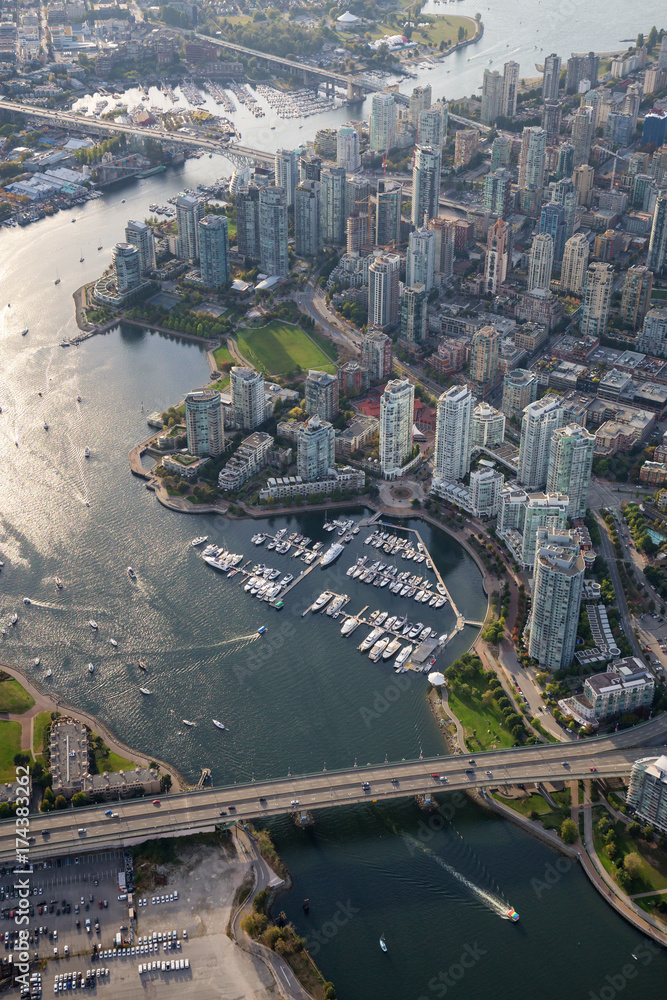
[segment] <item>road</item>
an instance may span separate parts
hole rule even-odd
[[[633,621],[630,613],[618,570],[614,550],[604,521],[598,512],[594,512],[594,516],[599,527],[601,535],[601,553],[606,561],[617,602],[617,606],[620,613],[623,632],[632,646],[635,655],[641,656],[641,649],[634,632]]]
[[[412,796],[443,787],[448,790],[481,788],[490,785],[528,783],[588,777],[591,767],[596,767],[600,777],[621,777],[628,774],[635,759],[654,754],[653,745],[664,744],[667,733],[667,714],[631,730],[564,745],[546,744],[475,754],[473,766],[465,756],[436,757],[269,780],[170,795],[154,804],[148,797],[112,803],[118,818],[104,816],[106,804],[47,814],[33,814],[30,818],[30,858],[63,856],[83,849],[116,848],[155,838],[212,830],[216,825],[295,812]],[[0,861],[16,858],[16,831],[14,819],[0,822]],[[448,781],[444,786],[432,778],[434,773],[447,775]],[[370,784],[369,790],[362,789],[362,780]]]

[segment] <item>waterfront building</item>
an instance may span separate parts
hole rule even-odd
[[[407,252],[406,285],[411,286],[422,284],[428,293],[433,288],[434,282],[435,253],[436,235],[433,230],[423,228],[410,232]]]
[[[493,125],[503,112],[504,79],[497,70],[485,69],[483,75],[481,109],[481,122],[485,125]]]
[[[645,265],[634,265],[628,268],[625,276],[621,304],[620,317],[624,324],[634,330],[638,330],[643,325],[645,317],[651,305],[651,294],[653,286],[653,273]]]
[[[589,245],[587,237],[581,233],[577,233],[565,242],[560,280],[561,290],[579,296],[583,295],[584,283],[588,265]]]
[[[224,449],[224,434],[221,396],[217,390],[208,388],[188,393],[185,397],[185,417],[188,454],[199,457],[208,456],[214,457],[222,453]]]
[[[269,276],[284,278],[289,274],[288,239],[288,220],[286,191],[281,187],[268,187],[260,189],[259,197],[260,268]]]
[[[295,190],[294,214],[295,248],[297,255],[316,257],[322,252],[321,207],[320,181],[303,181]]]
[[[375,258],[368,269],[369,282],[368,303],[368,327],[383,332],[391,331],[396,328],[399,318],[399,278],[401,258],[396,254],[387,254],[380,257]]]
[[[115,273],[117,293],[122,296],[126,295],[141,285],[140,253],[136,246],[125,242],[118,242],[112,250],[112,264]]]
[[[519,64],[511,60],[504,64],[503,71],[503,88],[502,115],[510,119],[516,116],[519,81],[519,73],[520,69]]]
[[[488,324],[475,331],[472,337],[470,359],[470,379],[481,386],[494,381],[498,368],[498,362],[500,339],[500,335],[493,325]]]
[[[521,427],[517,481],[529,491],[542,490],[546,485],[548,473],[551,442],[553,433],[562,423],[562,409],[559,398],[549,395],[529,404],[524,408]]]
[[[310,416],[317,415],[324,421],[333,421],[338,414],[339,410],[338,406],[339,392],[337,376],[327,373],[310,369],[304,383],[305,409]]]
[[[484,183],[484,210],[504,218],[510,213],[512,205],[512,193],[511,172],[505,168],[499,168],[486,175]]]
[[[383,93],[374,93],[372,99],[370,122],[370,149],[374,152],[384,155],[391,147],[390,142],[395,135],[397,114],[395,100],[391,94]]]
[[[552,237],[553,251],[553,261],[558,262],[562,261],[566,235],[565,208],[559,203],[552,201],[545,204],[541,209],[539,228],[540,233],[547,233]]]
[[[527,287],[530,292],[536,289],[549,289],[554,259],[554,246],[552,238],[548,233],[538,233],[533,240],[529,259]]]
[[[428,335],[427,328],[427,317],[428,295],[426,288],[423,284],[418,283],[413,286],[405,288],[403,294],[401,302],[401,329],[400,336],[409,343],[422,344],[426,341]]]
[[[438,282],[447,281],[452,277],[453,273],[455,246],[455,230],[451,220],[443,217],[437,217],[429,220],[428,226],[435,234],[434,274]]]
[[[667,188],[662,188],[658,193],[654,211],[648,254],[647,265],[655,274],[664,274],[667,270]]]
[[[392,367],[392,340],[385,334],[376,330],[369,330],[362,339],[362,357],[361,361],[362,367],[367,374],[368,379],[373,382],[379,382],[391,375]]]
[[[487,520],[497,516],[500,505],[500,500],[504,483],[503,475],[499,471],[481,463],[478,468],[470,473],[470,489],[471,511],[473,516],[482,520]]]
[[[230,371],[231,393],[231,399],[234,421],[239,428],[246,430],[253,430],[263,423],[266,418],[266,411],[264,377],[260,372],[240,366],[233,366]]]
[[[542,191],[544,180],[546,149],[546,132],[539,126],[530,126],[523,128],[519,161],[518,185],[520,189]]]
[[[536,400],[539,381],[533,372],[523,369],[515,369],[506,373],[503,380],[503,392],[501,408],[507,419],[520,418],[528,405]]]
[[[468,386],[454,385],[440,395],[437,406],[435,446],[433,475],[435,479],[451,483],[463,480],[470,470],[472,427],[475,399]]]
[[[154,232],[153,228],[138,220],[132,220],[127,223],[125,230],[125,242],[136,247],[139,253],[140,273],[149,273],[155,269],[155,255]]]
[[[346,208],[346,173],[344,168],[336,166],[322,169],[321,174],[321,219],[322,237],[324,242],[343,246],[346,242],[345,216]]]
[[[275,185],[282,188],[285,192],[288,206],[293,204],[295,191],[299,181],[298,151],[294,150],[279,149],[275,154],[275,161],[274,165],[275,173]]]
[[[652,308],[646,314],[642,330],[636,337],[635,344],[637,351],[645,352],[651,355],[663,358],[667,358],[667,308]]]
[[[471,448],[482,447],[492,450],[504,442],[506,418],[504,414],[486,402],[481,402],[476,405],[473,412],[471,431]]]
[[[228,226],[227,217],[210,214],[203,217],[198,224],[198,236],[201,278],[204,285],[209,288],[219,288],[227,286],[230,280]]]
[[[573,55],[567,61],[565,90],[569,94],[576,94],[580,92],[580,86],[583,81],[588,81],[587,90],[596,88],[598,84],[599,58],[593,51],[585,55]]]
[[[441,160],[441,150],[430,146],[418,145],[415,152],[415,157],[412,175],[413,179],[412,198],[412,223],[417,228],[427,225],[429,220],[438,215],[440,186]]]
[[[389,380],[380,400],[379,454],[381,470],[383,478],[391,479],[400,477],[404,465],[411,456],[413,442],[414,386],[405,378],[404,380]]]
[[[359,134],[356,128],[349,126],[342,126],[337,133],[336,163],[349,173],[353,173],[359,169],[361,165],[361,159],[359,147]]]
[[[636,761],[632,766],[626,799],[627,805],[633,808],[637,817],[663,834],[667,834],[667,755],[663,754],[659,756],[642,758]]]
[[[542,101],[557,100],[559,92],[561,67],[561,59],[555,52],[545,58],[544,65],[542,91]]]
[[[198,237],[198,223],[204,215],[204,202],[197,197],[182,193],[176,197],[176,216],[178,235],[178,258],[194,263],[199,258]]]
[[[595,128],[592,109],[588,107],[582,106],[575,113],[572,126],[572,144],[574,148],[574,162],[575,168],[582,164],[587,164],[590,157],[591,147]]]
[[[237,491],[249,480],[268,465],[269,453],[274,445],[274,438],[266,432],[255,431],[245,438],[219,474],[218,481],[218,488],[224,492]]]
[[[585,517],[591,478],[596,437],[584,427],[577,424],[571,424],[555,429],[551,440],[546,492],[566,494],[569,498],[568,516],[572,519]]]
[[[379,247],[385,249],[395,249],[400,243],[402,188],[401,182],[380,178],[377,185],[375,232],[375,244]]]
[[[532,603],[529,625],[530,633],[528,652],[542,667],[552,671],[570,666],[574,655],[585,567],[578,539],[572,532],[551,533],[548,529],[542,528],[537,531]]]
[[[487,241],[487,251],[485,263],[485,292],[496,295],[507,276],[509,257],[509,227],[499,218],[494,226],[489,230]]]
[[[331,423],[315,414],[304,423],[299,424],[297,434],[297,473],[305,481],[323,479],[331,475],[335,467],[335,432]]]
[[[587,269],[584,284],[584,291],[581,312],[580,331],[582,336],[600,337],[605,335],[611,301],[614,271],[611,264],[600,262],[591,262]]]
[[[572,705],[578,715],[589,721],[602,721],[611,717],[627,713],[633,713],[642,708],[650,708],[653,702],[655,691],[655,682],[651,673],[637,657],[629,657],[610,664],[605,672],[592,675],[585,680],[582,694],[566,702],[566,706]]]
[[[259,188],[253,184],[239,189],[236,195],[237,239],[237,246],[239,254],[247,258],[257,259],[260,254],[259,223]]]
[[[448,107],[444,101],[438,101],[432,107],[422,110],[419,116],[418,137],[419,144],[440,150],[447,135],[448,115]]]

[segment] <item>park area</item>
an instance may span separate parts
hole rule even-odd
[[[315,335],[307,334],[298,326],[281,320],[274,320],[262,327],[237,329],[236,337],[240,353],[255,367],[270,376],[287,375],[313,369],[335,373],[336,369],[333,346]]]

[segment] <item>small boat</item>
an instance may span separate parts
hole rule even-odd
[[[184,725],[188,726],[189,727],[195,727],[196,723],[186,719],[183,719],[182,721]]]
[[[511,906],[507,912],[506,917],[516,923],[519,919],[519,915],[517,911]]]
[[[147,665],[142,659],[138,660],[138,664],[139,668],[145,671],[149,670],[148,669]]]
[[[41,661],[40,657],[36,657],[33,661],[35,667],[39,666]]]
[[[89,458],[91,454],[90,449],[87,445],[84,450],[84,456],[85,458]]]
[[[58,279],[55,279],[54,284],[57,285],[59,284],[61,279],[60,278],[56,278]]]
[[[97,631],[99,626],[98,625],[95,620],[90,619],[89,622],[90,627],[95,631]]]
[[[91,675],[94,671],[94,666],[92,662],[89,662],[88,665],[88,670]]]
[[[259,635],[262,635],[265,631],[266,633],[266,626],[260,626],[257,631],[258,636]]]
[[[382,951],[386,953],[388,950],[384,934],[383,934],[380,939],[380,946]]]
[[[222,723],[220,721],[213,719],[213,724],[218,728],[222,730],[226,730],[226,726]]]
[[[99,245],[101,246],[98,246],[97,250],[99,251],[99,250],[103,249],[103,246]]]
[[[64,585],[62,580],[58,577],[55,578],[55,583],[57,587],[57,589],[62,590]]]
[[[136,574],[132,567],[128,565],[127,570],[128,575],[132,580],[136,579]]]
[[[15,626],[18,621],[18,614],[14,613],[11,620],[11,626]]]
[[[118,643],[114,638],[110,638],[109,641],[111,645],[115,648],[119,647],[118,646]]]
[[[80,262],[84,262],[85,258],[83,256],[81,257],[80,258]]]
[[[53,673],[51,669],[48,669],[44,675],[45,678],[49,678],[51,677]]]
[[[64,348],[71,346],[70,342],[65,340],[60,343],[60,346]]]
[[[30,329],[26,328],[22,331],[21,335],[24,337],[26,336]]]
[[[152,693],[149,689],[141,687],[140,689],[139,689],[142,694],[143,695],[147,696],[152,694]]]
[[[23,600],[24,605],[26,605],[27,606],[31,604],[31,599],[28,597],[24,597]]]
[[[199,536],[192,540],[191,545],[192,547],[196,547],[201,545],[207,541],[208,536]]]
[[[77,402],[81,403],[82,398],[80,394],[78,394],[77,397]]]
[[[48,431],[49,427],[47,421],[45,420],[43,425],[45,430]]]

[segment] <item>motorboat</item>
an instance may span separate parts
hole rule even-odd
[[[143,660],[139,659],[138,664],[139,668],[145,671],[149,670],[146,664]]]
[[[217,720],[213,719],[213,723],[217,728],[222,730],[226,730],[226,726],[224,724]]]
[[[341,628],[341,634],[344,636],[350,635],[360,624],[359,619],[352,617],[348,617],[345,622]]]
[[[26,596],[26,597],[23,598],[23,601],[24,605],[28,606],[29,605],[32,603],[30,598]]]
[[[46,671],[44,675],[44,678],[50,678],[54,672],[50,669]]]
[[[21,335],[24,337],[26,336],[29,331],[28,328],[26,328],[22,331]]]
[[[64,585],[62,580],[58,577],[55,578],[55,583],[57,587],[57,589],[62,590]]]
[[[18,621],[18,614],[14,613],[11,620],[11,626],[15,626]]]
[[[90,627],[95,631],[97,631],[99,627],[95,620],[90,619],[89,622]]]
[[[401,643],[397,638],[393,638],[382,652],[382,656],[383,660],[387,660],[396,654],[401,647]]]
[[[312,611],[315,612],[322,609],[333,596],[332,592],[326,591],[319,595],[319,596],[313,604],[312,607]]]
[[[389,636],[382,636],[372,647],[368,655],[372,661],[377,662],[392,638]]]
[[[49,426],[46,420],[45,420],[43,425],[45,430],[48,431],[49,427]]]
[[[395,666],[397,672],[401,672],[401,671],[412,652],[414,647],[411,645],[407,645],[402,648],[396,657]]]
[[[374,628],[364,640],[363,639],[358,648],[361,652],[365,652],[371,648],[380,638],[384,630],[381,628]]]
[[[143,695],[147,696],[153,694],[150,690],[146,688],[140,687],[140,689],[139,689],[142,694]]]
[[[512,907],[510,907],[506,914],[507,918],[516,923],[519,919],[519,915],[517,911]]]
[[[90,449],[87,445],[84,450],[84,456],[85,458],[89,458],[91,454]]]
[[[208,536],[199,536],[191,541],[191,547],[197,547],[203,544],[208,540]]]
[[[386,953],[388,952],[388,949],[386,943],[384,934],[383,934],[380,939],[380,946],[382,951]]]
[[[36,657],[33,661],[35,667],[39,666],[41,661],[40,657]]]
[[[344,550],[344,546],[339,543],[333,543],[321,558],[321,566],[324,568],[332,563],[341,555]]]
[[[128,576],[133,580],[137,579],[136,578],[136,574],[132,567],[128,565],[127,570]]]
[[[109,641],[111,645],[115,648],[119,647],[118,646],[118,643],[114,638],[110,638]]]
[[[192,721],[183,718],[182,723],[185,725],[189,727],[195,727],[196,723]]]
[[[89,662],[88,665],[88,670],[90,674],[93,674],[94,672],[94,666],[92,662]]]

